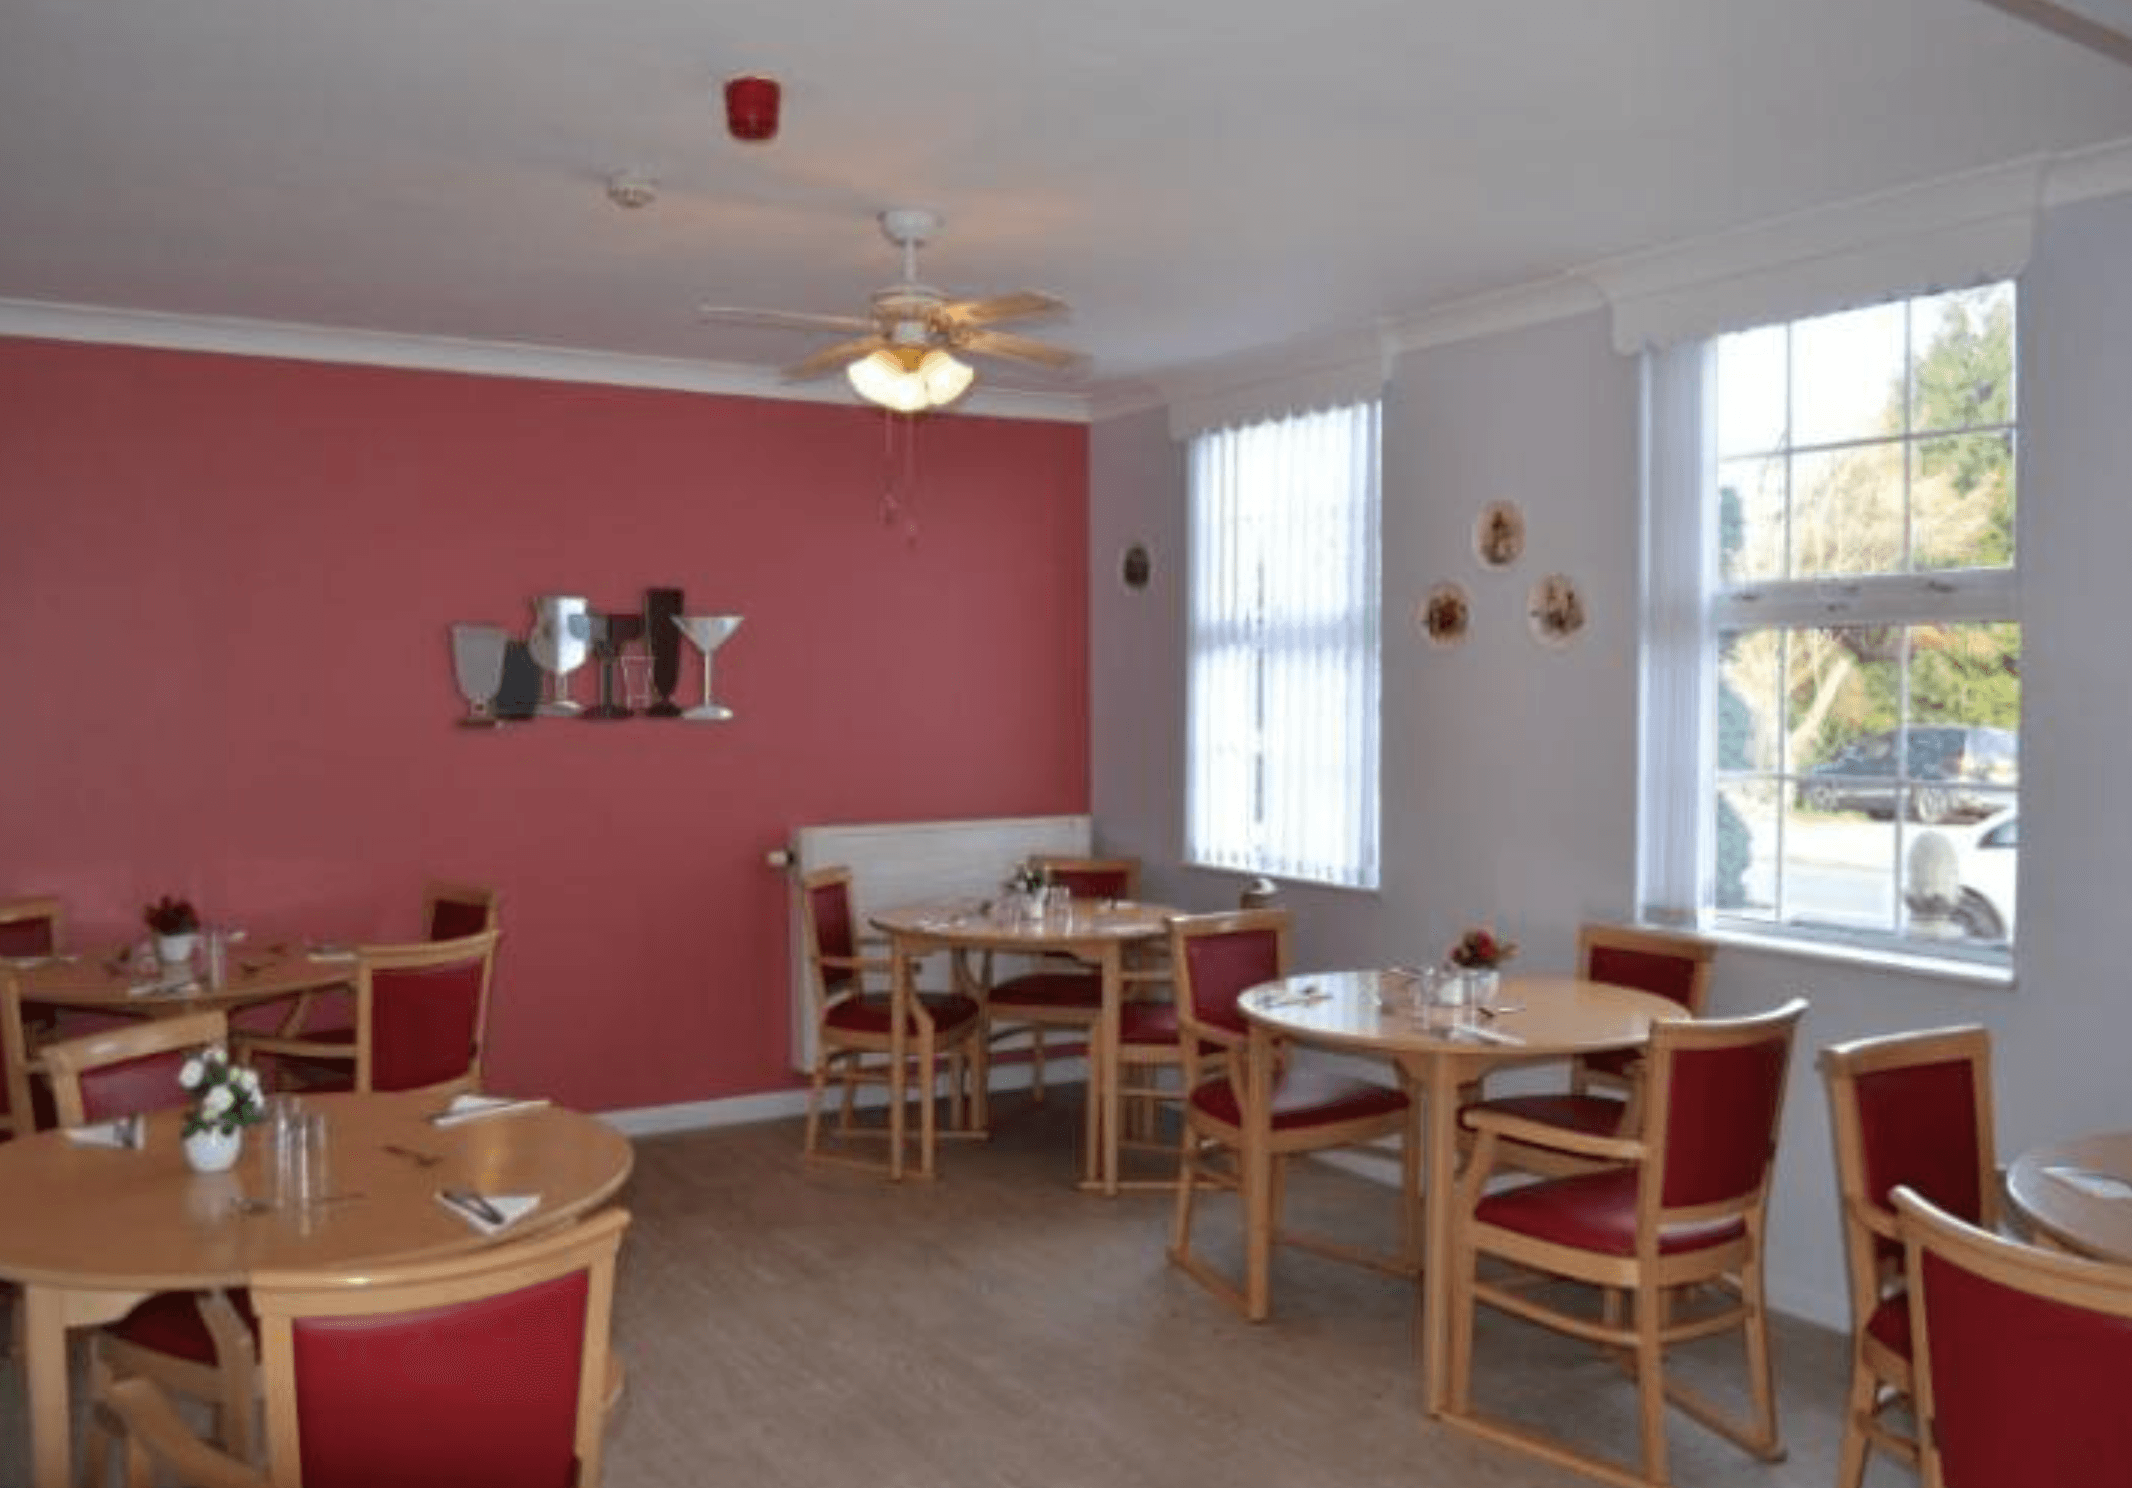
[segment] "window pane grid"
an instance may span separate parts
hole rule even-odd
[[[1713,572],[1706,657],[1717,683],[1704,807],[1703,912],[1723,921],[1858,945],[1889,945],[1960,957],[2006,955],[2014,938],[2021,654],[2014,528],[2019,415],[2015,400],[2012,284],[1867,308],[1718,339],[1710,402]]]

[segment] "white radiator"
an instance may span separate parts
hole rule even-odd
[[[1014,866],[1032,854],[1087,856],[1092,850],[1092,822],[1087,815],[924,822],[826,825],[799,828],[792,846],[794,884],[799,874],[835,865],[851,869],[853,913],[862,928],[870,912],[894,905],[951,897],[994,897]],[[794,1067],[802,1073],[811,1071],[815,1051],[803,923],[795,891],[791,899],[791,1044]],[[1013,968],[996,966],[999,975]]]

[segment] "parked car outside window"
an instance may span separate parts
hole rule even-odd
[[[2007,788],[2018,784],[2018,736],[2013,730],[1980,726],[1923,725],[1871,734],[1856,741],[1827,762],[1809,768],[1798,783],[1797,798],[1800,806],[1823,813],[1854,810],[1890,819],[1906,797],[1911,819],[1928,824],[1977,819],[2002,807]],[[1898,740],[1907,735],[1907,769],[1898,770]]]
[[[2019,809],[2009,807],[1966,826],[1934,829],[1954,847],[1960,898],[1952,919],[1967,938],[1991,942],[2011,942],[2015,932],[2017,905],[2017,871],[2019,839]]]

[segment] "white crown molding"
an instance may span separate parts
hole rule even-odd
[[[623,355],[517,343],[405,335],[224,317],[179,315],[32,301],[0,300],[0,335],[44,339],[554,381],[853,406],[855,397],[837,381],[793,384],[759,368],[735,364]],[[951,414],[1086,424],[1090,416],[1087,397],[979,386]]]
[[[1287,411],[1374,396],[1390,380],[1395,352],[1382,327],[1374,327],[1303,338],[1202,364],[1153,379],[1169,406],[1173,437],[1183,438],[1205,429],[1271,417]]]
[[[1595,284],[1574,274],[1455,301],[1400,319],[1389,328],[1393,345],[1402,353],[1515,331],[1527,327],[1600,311],[1606,308],[1606,299]]]
[[[2126,139],[2056,156],[2050,163],[2045,179],[2043,201],[2045,207],[2056,207],[2096,198],[2132,193],[2132,139]]]
[[[1162,388],[1153,382],[1136,379],[1122,379],[1096,385],[1090,392],[1089,412],[1092,423],[1165,408],[1169,401]]]

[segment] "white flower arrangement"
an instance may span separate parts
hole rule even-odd
[[[1050,880],[1049,869],[1029,860],[1016,867],[1007,879],[1007,888],[1010,893],[1020,895],[1033,895],[1048,887]]]
[[[185,1119],[182,1133],[187,1136],[210,1131],[226,1134],[262,1120],[266,1109],[258,1076],[252,1069],[232,1064],[225,1049],[210,1045],[187,1059],[178,1074],[181,1087],[194,1094],[194,1102]]]

